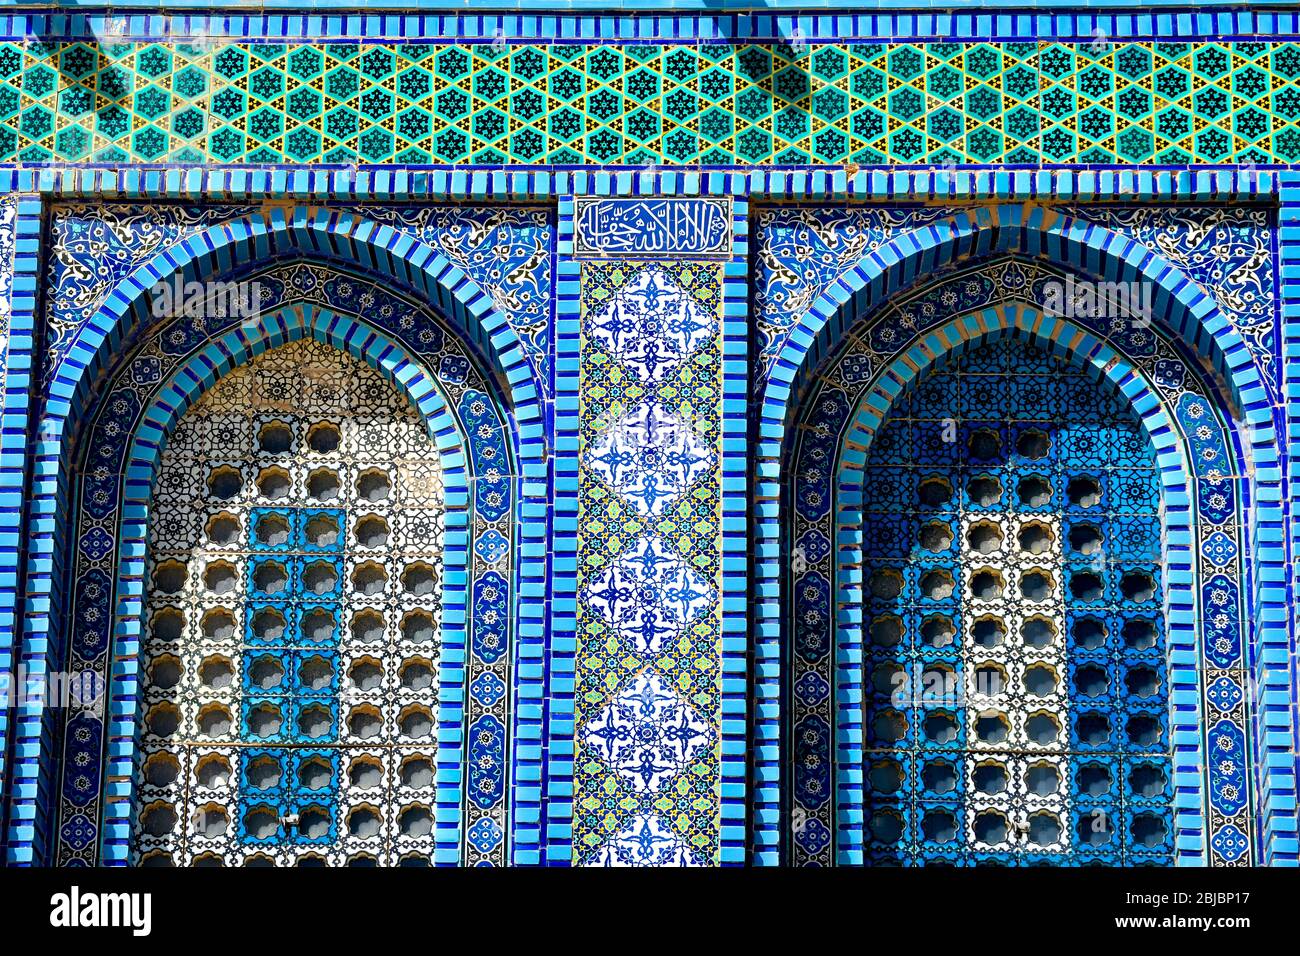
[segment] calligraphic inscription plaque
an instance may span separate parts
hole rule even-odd
[[[730,256],[732,240],[732,203],[730,197],[575,197],[574,258],[713,258]]]

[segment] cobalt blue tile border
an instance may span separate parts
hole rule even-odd
[[[550,753],[552,628],[556,577],[554,552],[556,484],[555,457],[548,454],[544,469],[531,465],[525,469],[525,481],[520,493],[524,519],[521,531],[521,582],[527,570],[529,593],[538,597],[526,608],[517,608],[519,657],[517,684],[521,711],[516,715],[517,741],[515,759],[517,787],[515,798],[514,862],[519,865],[540,865],[545,862],[549,757]],[[547,392],[542,401],[542,435],[554,436],[556,415],[555,388],[558,371],[552,364]],[[553,361],[556,355],[556,295],[553,291],[548,304],[547,340]],[[557,256],[558,223],[551,233],[546,266],[553,282],[558,281]]]
[[[623,5],[637,15],[609,15],[607,0],[588,0],[569,4],[487,0],[479,4],[482,14],[352,12],[347,0],[285,0],[284,7],[317,11],[323,7],[339,7],[339,13],[209,13],[206,0],[166,4],[173,12],[161,13],[153,0],[124,0],[106,14],[102,4],[67,4],[67,12],[27,12],[0,17],[0,37],[77,38],[107,32],[133,39],[166,39],[198,34],[260,40],[357,38],[410,40],[456,38],[485,41],[594,40],[687,41],[862,38],[896,40],[947,38],[960,40],[1057,39],[1091,39],[1101,32],[1118,39],[1178,36],[1179,40],[1300,36],[1300,19],[1294,11],[1274,8],[1268,0],[1244,0],[1191,7],[1152,3],[1150,11],[1126,0],[1096,0],[1088,4],[1020,0],[979,4],[979,11],[952,10],[923,0],[878,0],[874,5],[842,0],[777,5],[791,10],[722,12],[729,7],[753,7],[747,0],[680,2],[673,13],[661,13],[662,6],[650,0],[633,0]],[[395,8],[445,7],[437,0],[391,0]],[[493,13],[492,8],[509,7],[511,12]],[[1048,8],[1028,11],[1013,8],[1031,6]],[[875,5],[879,12],[862,12]]]
[[[1149,201],[1262,199],[1276,196],[1284,170],[1223,168],[1189,170],[1075,169],[1007,170],[1002,168],[949,170],[911,169],[880,171],[809,170],[730,172],[684,171],[413,171],[401,169],[319,170],[263,170],[208,167],[191,169],[55,170],[0,170],[0,193],[35,193],[63,198],[122,199],[202,199],[216,202],[275,198],[282,200],[406,200],[555,201],[563,195],[723,195],[745,193],[758,200],[793,201],[889,201],[982,200],[988,197],[1011,200],[1104,201],[1118,199]]]
[[[571,866],[573,815],[576,700],[577,602],[579,439],[578,395],[579,385],[580,263],[573,259],[574,202],[571,196],[559,197],[556,240],[555,319],[554,500],[551,625],[549,707],[545,856],[547,865]]]
[[[1278,782],[1264,798],[1264,836],[1277,859],[1295,860],[1300,854],[1296,816],[1296,778],[1300,770],[1300,707],[1297,700],[1300,677],[1292,627],[1290,646],[1278,634],[1259,655],[1262,717],[1257,742],[1262,758],[1261,773]],[[1286,405],[1283,420],[1285,476],[1288,491],[1284,500],[1287,534],[1272,543],[1294,569],[1296,553],[1300,553],[1300,528],[1295,519],[1300,510],[1300,479],[1295,468],[1300,449],[1300,313],[1300,223],[1300,176],[1290,172],[1279,175],[1278,273],[1282,275],[1279,336],[1285,374]],[[1300,569],[1286,582],[1288,606],[1293,608],[1300,592]]]
[[[21,624],[24,583],[19,569],[26,563],[23,528],[28,470],[27,445],[31,426],[34,396],[32,371],[36,352],[39,256],[42,208],[39,197],[18,194],[3,198],[9,223],[0,226],[9,233],[4,238],[0,266],[6,273],[4,336],[6,342],[0,361],[0,373],[3,377],[3,427],[0,431],[0,669],[0,679],[12,693],[15,683],[29,675],[21,654]],[[6,706],[0,709],[0,784],[13,779],[15,764],[31,756],[11,749],[12,732],[19,729],[19,721],[30,724],[35,715]],[[0,827],[5,827],[7,814],[0,807]]]
[[[722,373],[722,517],[721,528],[722,587],[721,682],[722,686],[720,783],[721,791],[720,864],[741,865],[747,862],[749,697],[749,599],[750,595],[748,411],[751,375],[749,289],[750,230],[749,199],[741,194],[732,200],[732,257],[723,267]]]
[[[19,223],[19,195],[0,196],[0,334],[5,335],[5,345],[0,350],[0,374],[4,387],[0,390],[5,396],[4,414],[7,421],[13,406],[13,418],[19,426],[14,437],[0,446],[0,540],[0,558],[5,568],[15,569],[20,566],[23,492],[25,481],[25,441],[27,428],[29,383],[25,381],[10,401],[8,385],[15,356],[9,343],[14,305],[13,281],[17,270],[17,247]],[[11,687],[15,676],[13,649],[17,620],[19,581],[17,573],[8,573],[0,583],[0,681],[7,687]],[[8,760],[7,748],[9,710],[6,705],[0,712],[0,780],[6,779]]]

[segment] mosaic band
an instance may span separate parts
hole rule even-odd
[[[105,41],[91,36],[83,40],[0,44],[0,162],[32,164],[623,166],[1156,165],[1284,165],[1300,159],[1300,43],[1252,40],[1199,43],[1095,39],[1089,42],[773,43],[612,44],[232,43],[205,35],[188,42]]]

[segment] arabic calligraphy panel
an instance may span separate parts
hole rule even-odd
[[[654,198],[632,197],[575,197],[574,258],[598,258],[630,255],[638,257],[715,257],[731,255],[731,201],[729,197]]]

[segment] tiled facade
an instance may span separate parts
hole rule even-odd
[[[1300,185],[1300,12],[999,12],[579,15],[574,13],[157,15],[128,5],[112,16],[49,11],[0,17],[0,295],[4,396],[0,457],[0,670],[12,692],[0,717],[1,844],[6,864],[691,866],[894,864],[1296,865],[1295,448],[1295,224]],[[103,696],[69,701],[58,693],[72,678]]]

